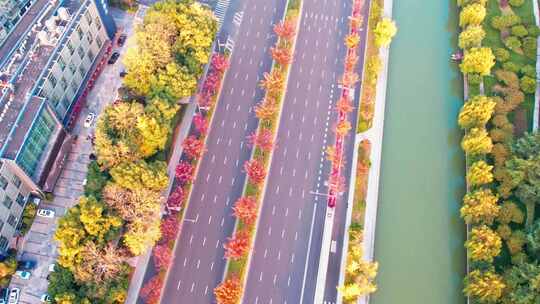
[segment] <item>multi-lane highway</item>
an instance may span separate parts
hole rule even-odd
[[[258,83],[264,73],[270,69],[271,59],[268,54],[270,48],[275,42],[275,37],[272,33],[272,26],[282,18],[285,4],[284,0],[275,1],[249,1],[245,6],[244,15],[231,59],[231,65],[225,77],[221,94],[207,141],[207,151],[202,158],[197,178],[195,182],[183,225],[174,254],[174,259],[165,286],[162,303],[172,304],[188,303],[199,304],[214,303],[213,289],[222,281],[225,265],[223,254],[223,244],[233,231],[235,219],[232,215],[232,205],[241,194],[245,176],[242,168],[243,164],[250,156],[250,149],[246,144],[246,137],[256,130],[257,121],[252,108],[262,97],[262,92],[259,88]]]
[[[330,167],[324,156],[325,147],[333,144],[334,137],[332,129],[336,119],[335,104],[339,96],[338,80],[343,71],[343,60],[345,53],[343,42],[348,30],[348,17],[351,13],[350,0],[304,0],[302,19],[278,132],[277,147],[274,152],[249,271],[243,303],[250,304],[256,303],[313,304],[326,206],[326,197],[314,193],[327,193],[326,181]],[[336,213],[336,221],[332,239],[336,242],[337,252],[330,255],[324,302],[335,303],[341,257],[340,247],[342,246],[347,196],[339,197]],[[350,165],[353,137],[347,137],[346,161]],[[347,180],[350,174],[349,168],[345,172]],[[354,126],[357,118],[351,117]]]

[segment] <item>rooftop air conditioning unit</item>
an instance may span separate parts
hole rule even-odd
[[[54,17],[52,17],[45,21],[45,25],[48,31],[50,32],[54,32],[56,29],[56,22]]]
[[[58,15],[62,21],[68,21],[70,19],[70,15],[68,11],[65,7],[60,7],[58,10]]]

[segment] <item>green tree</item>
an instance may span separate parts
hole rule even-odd
[[[139,160],[141,161],[127,163],[123,163],[111,169],[110,173],[115,183],[122,187],[132,190],[137,190],[142,188],[146,188],[151,190],[160,191],[164,189],[168,184],[167,167],[166,163],[161,161],[154,161],[149,163],[144,160]]]
[[[521,78],[520,82],[520,86],[523,92],[530,94],[534,94],[536,91],[536,89],[537,83],[535,78],[532,78],[528,76],[525,76]]]
[[[505,303],[528,304],[538,303],[540,300],[540,286],[539,282],[540,278],[540,267],[535,263],[520,263],[513,266],[504,273],[504,281],[508,287],[504,299]]]
[[[109,179],[110,179],[109,175],[105,172],[101,171],[96,161],[91,161],[88,166],[87,181],[85,187],[84,185],[84,190],[85,196],[93,196],[97,199],[101,199],[101,192],[103,188],[106,184]]]

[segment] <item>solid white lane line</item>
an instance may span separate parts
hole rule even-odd
[[[302,210],[301,209],[299,211],[298,218],[300,221],[302,214]]]
[[[219,242],[221,241],[217,240],[216,244],[216,248],[220,247],[219,246]]]
[[[260,274],[259,281],[262,281],[263,273],[262,271]]]
[[[193,235],[193,233],[190,238],[189,245],[190,243],[190,247],[191,247],[193,240],[194,236]]]
[[[291,279],[290,274],[288,277],[287,286],[290,286]]]
[[[290,263],[293,264],[294,262],[295,257],[295,253],[292,253]]]
[[[208,284],[205,288],[205,290],[204,294],[206,295],[208,291]]]
[[[202,246],[205,247],[206,240],[206,236],[205,238],[204,236]]]
[[[195,282],[193,282],[191,286],[190,292],[193,293],[194,288],[195,286]]]
[[[281,238],[284,239],[285,231],[285,229],[283,229],[281,234]]]
[[[211,272],[213,270],[214,262],[212,262],[210,268]]]
[[[224,224],[224,218],[222,218],[221,223],[222,228]]]
[[[183,267],[186,267],[187,262],[187,258],[184,259]]]
[[[276,285],[277,278],[277,274],[274,274],[273,281],[273,285]]]
[[[196,268],[199,269],[200,265],[200,258],[197,262]]]
[[[295,242],[298,238],[298,234],[299,233],[295,232]]]
[[[181,285],[181,282],[183,281],[179,280],[177,286],[177,290],[179,290]]]
[[[307,269],[309,260],[311,245],[313,232],[315,217],[317,210],[317,203],[314,203],[314,209],[313,213],[311,226],[310,233],[308,241],[308,247],[305,264],[304,270],[302,287],[301,294],[300,303],[303,303],[303,301],[305,286],[306,281]]]

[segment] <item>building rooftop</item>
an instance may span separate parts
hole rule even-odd
[[[59,6],[57,1],[49,1],[37,0],[25,16],[26,20],[22,20],[12,32],[0,49],[0,56],[5,56],[0,63],[0,82],[2,86],[0,94],[0,146],[3,150],[5,156],[14,155],[24,140],[24,134],[20,137],[20,132],[13,131],[20,128],[25,134],[28,129],[24,129],[23,126],[30,126],[35,117],[21,113],[21,109],[32,108],[37,100],[33,98],[36,85],[42,78],[47,76],[47,70],[51,64],[51,58],[57,48],[66,42],[65,35],[68,30],[72,29],[73,18],[66,20],[56,17],[53,26],[47,28],[46,23],[62,6],[66,8],[70,16],[74,15],[85,1],[75,0],[64,0]]]

